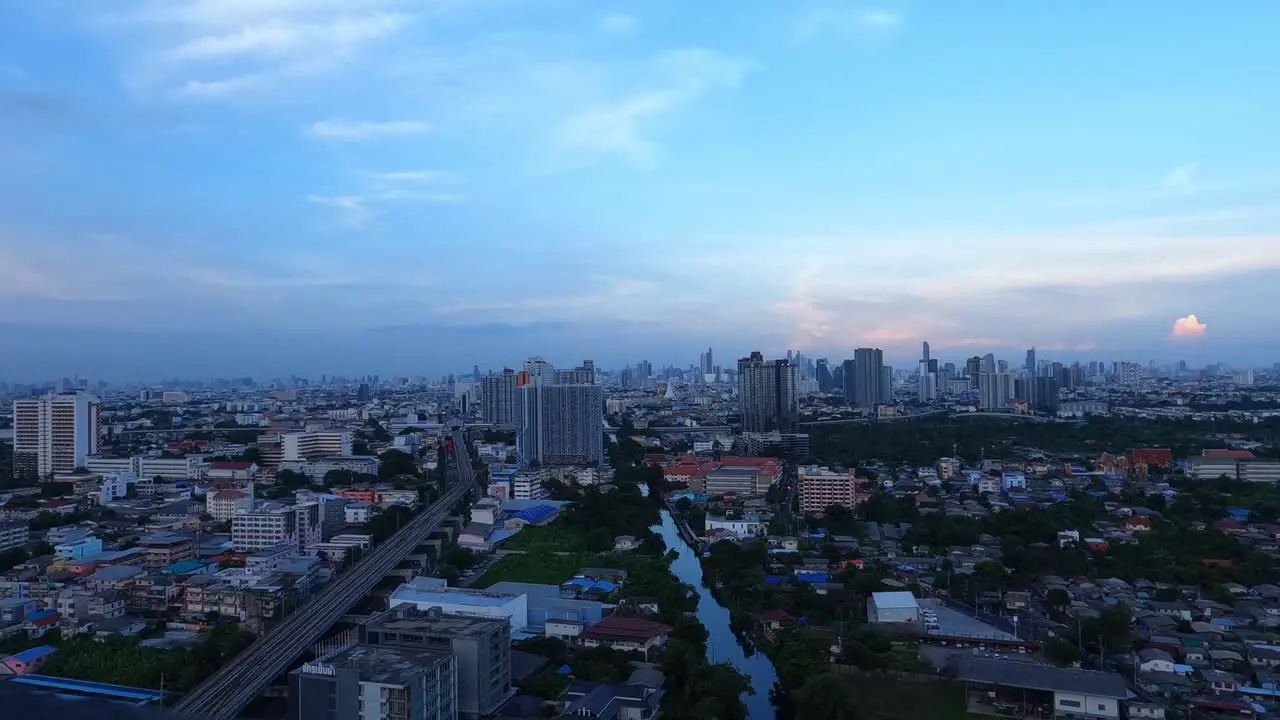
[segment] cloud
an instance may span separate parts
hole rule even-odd
[[[371,214],[363,198],[356,195],[308,195],[307,200],[312,203],[332,208],[337,211],[342,222],[348,228],[357,230],[365,227],[371,219]]]
[[[554,133],[553,148],[562,169],[586,166],[615,157],[635,168],[644,169],[652,167],[657,162],[658,144],[651,134],[655,121],[718,90],[738,87],[751,67],[743,60],[705,49],[687,49],[662,53],[649,66],[646,86],[620,98],[585,106],[559,123]]]
[[[905,18],[901,12],[887,7],[870,7],[848,8],[829,3],[811,5],[792,23],[791,34],[793,42],[806,43],[826,34],[847,38],[860,38],[887,37],[895,34],[904,26]]]
[[[1192,162],[1179,166],[1165,176],[1162,181],[1162,186],[1168,190],[1184,192],[1194,189],[1200,164]]]
[[[606,34],[617,38],[633,36],[639,30],[639,23],[633,17],[625,15],[616,14],[604,17],[599,22],[599,29]]]
[[[461,182],[457,176],[449,172],[434,170],[411,170],[409,171],[399,171],[376,173],[374,179],[393,182],[447,184]]]
[[[353,121],[330,120],[314,122],[305,129],[306,134],[317,139],[339,141],[354,141],[390,137],[400,137],[418,135],[428,132],[429,128],[425,122],[410,120],[376,121]]]
[[[1205,335],[1208,326],[1200,321],[1195,314],[1189,314],[1174,321],[1170,335],[1171,339],[1180,339],[1200,337]]]

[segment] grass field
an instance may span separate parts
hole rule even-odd
[[[472,586],[478,588],[487,588],[495,583],[503,581],[559,585],[575,575],[581,568],[593,566],[598,556],[592,553],[576,553],[560,555],[547,551],[534,551],[525,553],[507,555],[489,567]]]
[[[586,537],[582,532],[562,522],[555,522],[544,526],[530,525],[525,526],[516,534],[502,543],[501,548],[508,550],[539,551],[583,551],[587,549]]]
[[[848,677],[857,690],[857,706],[861,717],[871,720],[967,720],[971,717],[967,712],[962,689],[957,685],[941,682],[914,682],[881,677],[874,674],[861,674]]]

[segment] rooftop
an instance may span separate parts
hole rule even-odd
[[[416,677],[435,664],[451,660],[451,653],[377,645],[358,645],[337,655],[324,664],[339,668],[358,670],[363,681],[385,684],[406,685],[411,683]]]
[[[1019,661],[973,656],[958,656],[955,666],[955,677],[960,681],[999,685],[1006,687],[1081,694],[1118,699],[1123,699],[1129,696],[1124,678],[1117,673],[1059,667]]]
[[[402,632],[407,631],[445,635],[453,637],[480,637],[491,633],[507,624],[507,620],[446,613],[439,608],[433,608],[422,610],[410,605],[401,605],[371,619],[365,626],[370,629]]]
[[[879,608],[918,608],[918,602],[912,593],[907,591],[897,591],[895,592],[876,592],[872,594],[875,605]]]

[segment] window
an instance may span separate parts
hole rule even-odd
[[[1067,707],[1080,708],[1082,705],[1080,701],[1066,699],[1061,697],[1059,700],[1059,705]]]
[[[1098,703],[1097,706],[1097,710],[1102,711],[1106,711],[1107,709],[1106,705],[1102,703]]]

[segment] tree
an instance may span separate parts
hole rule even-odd
[[[400,450],[391,449],[383,452],[380,458],[380,464],[378,474],[380,478],[387,479],[402,475],[418,476],[418,468],[412,456]]]
[[[260,464],[262,459],[262,453],[261,449],[255,446],[249,446],[241,456],[241,461],[256,464]]]
[[[796,717],[805,720],[855,720],[861,716],[856,709],[856,696],[854,687],[847,679],[833,673],[828,672],[811,677],[790,696],[796,712]]]

